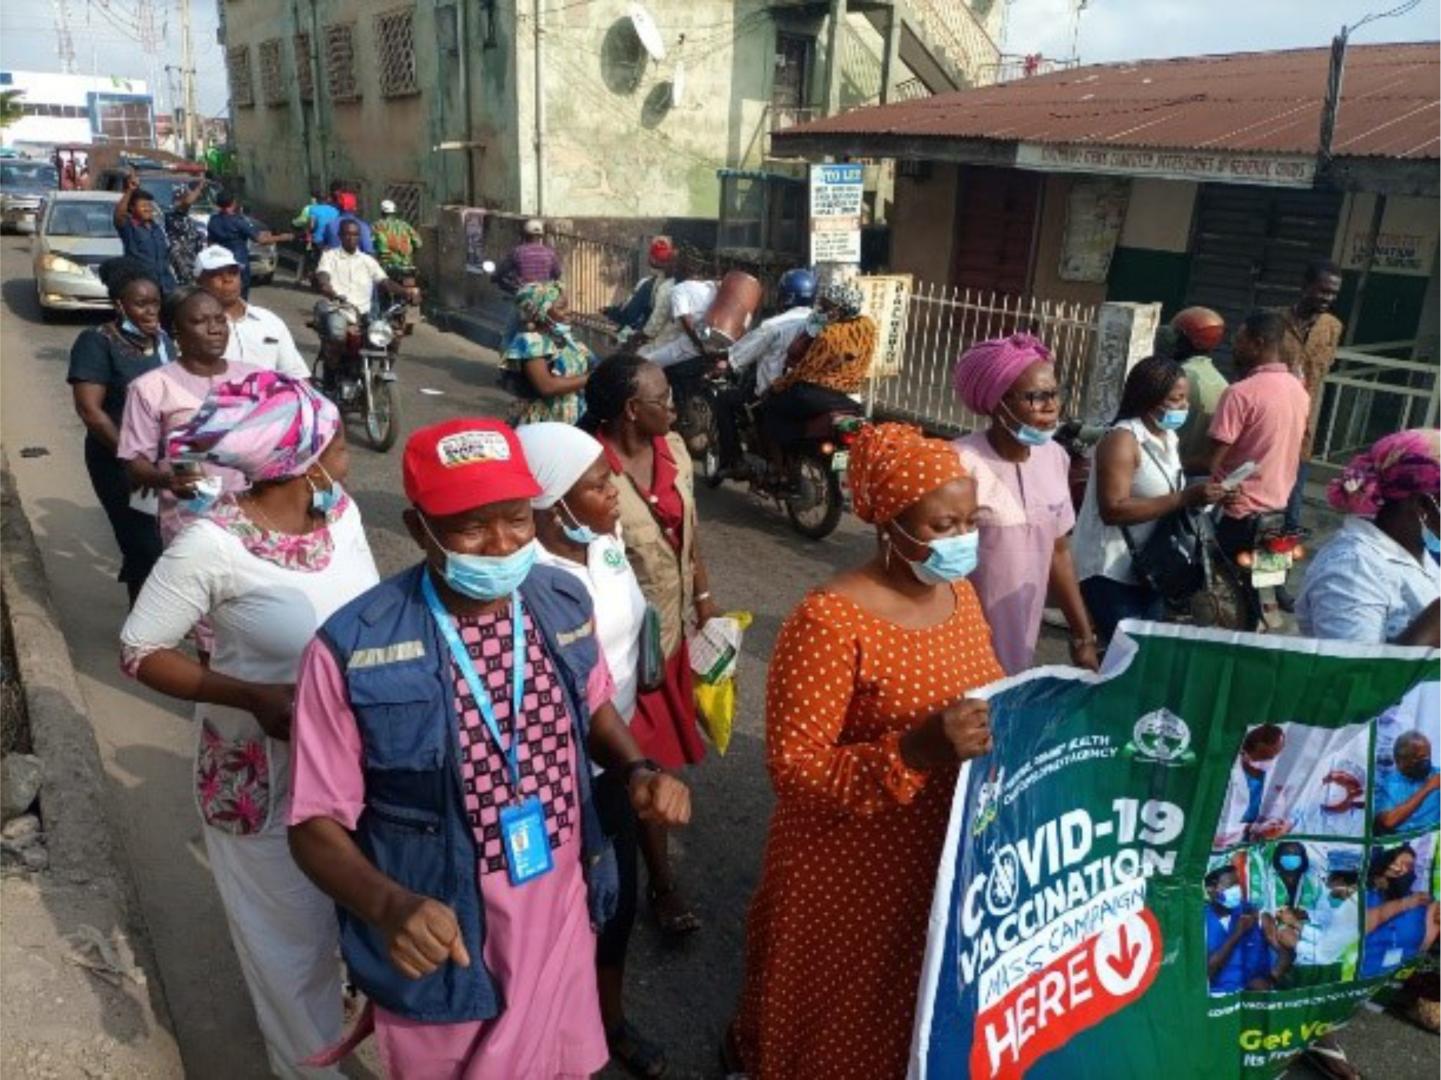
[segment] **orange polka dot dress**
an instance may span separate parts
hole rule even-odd
[[[828,592],[811,593],[787,620],[776,645],[767,686],[767,758],[778,801],[771,824],[762,876],[748,919],[746,979],[736,1033],[747,1071],[758,1080],[885,1080],[905,1075],[929,909],[957,771],[954,767],[922,773],[907,768],[899,753],[901,735],[972,689],[1002,677],[979,603],[969,582],[955,584],[956,609],[944,623],[920,630],[902,628],[863,611],[850,599]]]

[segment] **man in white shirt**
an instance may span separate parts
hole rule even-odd
[[[704,354],[706,350],[704,343],[705,317],[716,297],[719,283],[712,280],[687,280],[674,285],[670,292],[669,303],[670,323],[655,342],[638,350],[640,355],[664,368]]]
[[[310,377],[310,368],[301,355],[287,326],[275,313],[247,301],[243,295],[243,277],[241,269],[231,251],[219,245],[212,245],[203,249],[195,259],[196,281],[200,288],[214,296],[224,307],[230,330],[224,359],[271,369],[294,378],[305,379]]]
[[[374,258],[360,250],[360,229],[355,221],[342,221],[340,227],[340,247],[327,250],[320,259],[315,276],[317,288],[323,298],[314,306],[315,321],[322,338],[322,358],[328,362],[333,359],[350,326],[371,316],[376,285],[389,294],[417,305],[420,301],[420,289],[393,282]]]

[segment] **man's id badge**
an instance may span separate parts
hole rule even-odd
[[[521,885],[550,871],[553,867],[553,860],[542,807],[539,799],[533,796],[522,803],[504,808],[500,811],[499,822],[509,876],[512,885]]]

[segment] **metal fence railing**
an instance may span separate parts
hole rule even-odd
[[[1372,344],[1339,349],[1333,367],[1323,383],[1323,395],[1310,462],[1318,468],[1336,470],[1344,467],[1353,455],[1365,449],[1381,436],[1415,427],[1435,427],[1438,419],[1438,369],[1434,360],[1410,359],[1416,342],[1407,340]]]
[[[901,302],[901,349],[896,374],[871,380],[865,393],[868,413],[915,423],[939,433],[959,434],[980,428],[983,419],[963,408],[952,389],[952,371],[958,355],[977,342],[1021,331],[1035,334],[1052,350],[1062,391],[1062,415],[1077,416],[1085,394],[1085,380],[1095,349],[1097,305],[1047,300],[1031,296],[1017,297],[988,291],[918,283]]]
[[[552,232],[547,234],[547,241],[554,247],[562,263],[564,284],[569,306],[574,313],[598,317],[605,307],[623,301],[637,283],[643,271],[641,244],[622,244],[570,233]]]

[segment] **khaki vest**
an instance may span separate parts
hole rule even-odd
[[[667,658],[673,657],[682,642],[686,617],[693,604],[693,548],[696,525],[692,464],[685,443],[678,434],[671,433],[665,438],[677,465],[676,484],[684,506],[684,525],[681,551],[677,553],[665,537],[654,515],[630,478],[623,473],[614,479],[620,496],[620,519],[626,553],[646,600],[659,611],[662,627],[662,648]]]

